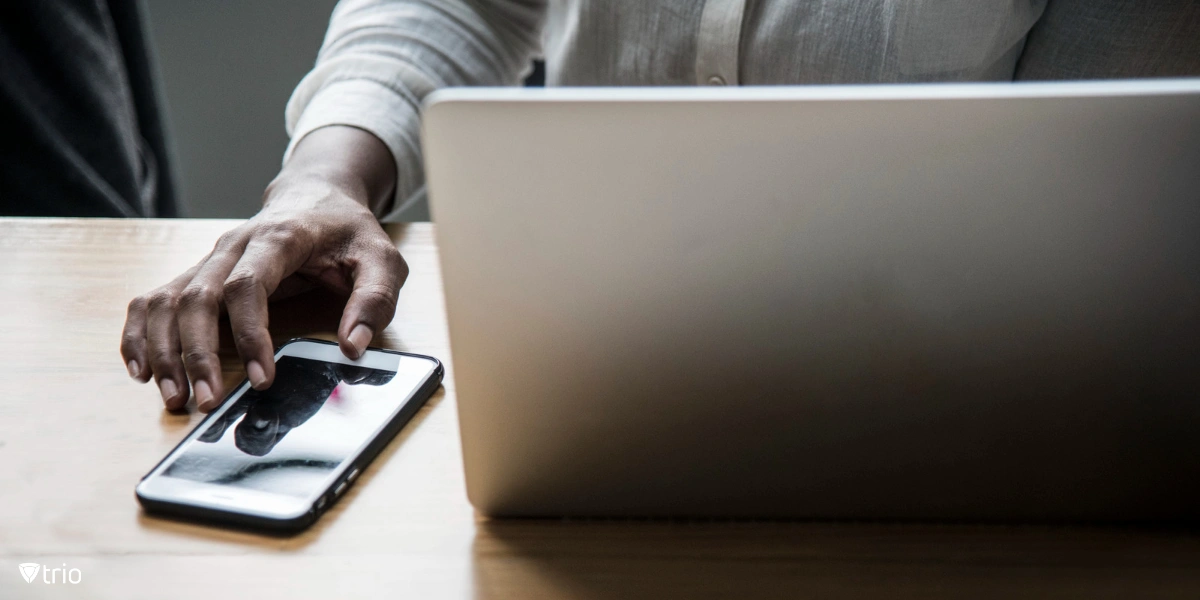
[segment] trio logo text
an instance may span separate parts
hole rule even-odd
[[[61,568],[52,568],[36,563],[20,563],[18,568],[21,575],[27,583],[31,583],[38,578],[39,571],[42,575],[41,582],[48,584],[55,584],[62,583],[77,584],[82,581],[82,574],[79,568],[70,568],[64,563]]]

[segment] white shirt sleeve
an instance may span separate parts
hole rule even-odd
[[[300,82],[288,102],[285,115],[290,142],[284,157],[285,163],[298,141],[311,131],[328,125],[346,125],[364,129],[383,141],[396,161],[397,183],[394,201],[382,219],[387,221],[424,198],[424,179],[419,138],[421,101],[432,91],[447,86],[494,86],[519,84],[528,70],[532,58],[540,52],[540,38],[547,0],[341,0],[333,11],[330,24],[314,68]]]

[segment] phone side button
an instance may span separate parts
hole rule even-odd
[[[348,481],[344,481],[335,488],[334,493],[334,497],[340,496],[344,492],[348,485]]]
[[[345,480],[348,483],[352,482],[356,479],[359,474],[359,468],[353,468],[346,477]]]
[[[318,511],[323,509],[327,503],[327,499],[324,495],[316,502],[316,508]]]

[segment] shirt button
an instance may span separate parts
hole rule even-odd
[[[721,86],[726,85],[725,79],[718,75],[713,75],[708,79],[707,84],[714,86]]]

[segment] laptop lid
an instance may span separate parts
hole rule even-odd
[[[481,511],[497,515],[592,515],[942,519],[1186,519],[1200,502],[1200,122],[1200,80],[1132,82],[687,89],[445,90],[434,95],[425,109],[423,137],[432,210],[441,253],[469,497]]]

